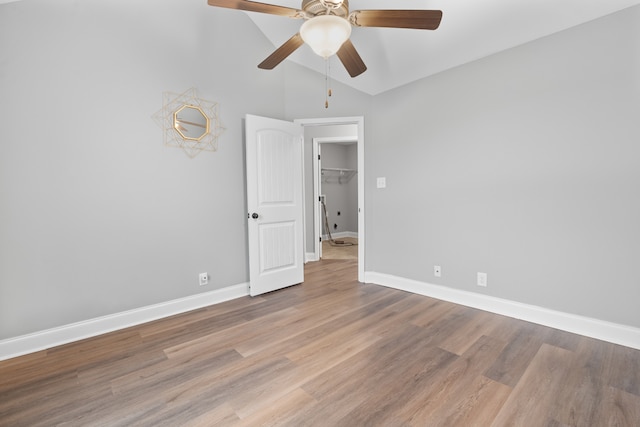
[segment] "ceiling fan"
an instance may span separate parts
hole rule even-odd
[[[442,18],[442,10],[363,10],[349,11],[348,0],[302,0],[301,10],[278,5],[268,4],[247,0],[208,0],[208,4],[212,6],[264,13],[305,20],[299,31],[257,66],[262,69],[273,69],[303,44],[307,43],[317,54],[326,58],[336,54],[352,78],[363,73],[367,68],[349,38],[352,26],[363,27],[384,27],[433,30],[437,29]]]

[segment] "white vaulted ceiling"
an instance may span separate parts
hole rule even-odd
[[[640,3],[639,0],[403,0],[350,0],[350,10],[369,9],[438,9],[443,11],[443,18],[439,29],[434,31],[380,28],[353,27],[351,39],[368,68],[366,72],[355,78],[350,78],[335,55],[331,60],[331,77],[366,93],[374,95],[416,80],[598,18]],[[259,13],[238,11],[247,14],[273,44],[275,49],[297,32],[303,21]],[[307,45],[300,48],[287,59],[322,73],[326,72],[324,60],[313,53]],[[299,9],[302,0],[260,0],[264,3],[271,3]],[[255,58],[256,65],[269,55],[272,51],[264,51],[264,57]]]
[[[368,68],[366,72],[352,79],[335,56],[330,61],[331,77],[363,92],[374,95],[405,84],[572,27],[638,4],[640,0],[349,0],[350,10],[379,9],[438,9],[443,11],[443,17],[440,27],[436,31],[386,28],[353,27],[351,40]],[[256,66],[273,51],[298,31],[303,21],[272,15],[253,12],[233,11],[233,13],[246,13],[273,45],[273,49],[265,51],[263,56],[254,58]],[[325,73],[325,61],[304,45],[286,59],[321,73]],[[277,4],[297,9],[301,7],[302,0],[257,0],[263,3]],[[202,3],[202,8],[211,8],[205,0],[188,0]],[[20,0],[0,0],[1,4]]]

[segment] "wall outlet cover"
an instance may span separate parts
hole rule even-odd
[[[200,273],[199,276],[199,285],[202,286],[207,285],[208,283],[208,273],[204,272],[206,273]]]
[[[479,272],[477,274],[477,285],[479,286],[486,287],[487,285],[487,273]]]

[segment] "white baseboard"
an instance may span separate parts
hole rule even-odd
[[[358,238],[358,233],[354,232],[346,231],[347,232],[332,233],[332,236],[334,239],[339,238],[351,237],[352,238]],[[305,252],[305,263],[319,261],[320,259],[317,253],[313,252]],[[323,241],[327,241],[329,239],[328,235],[323,235],[322,238]]]
[[[249,283],[240,284],[174,300],[83,321],[46,330],[0,341],[0,361],[19,356],[106,333],[151,321],[245,296],[249,294]]]
[[[640,329],[629,326],[534,306],[513,301],[414,280],[375,272],[365,272],[365,283],[372,283],[434,298],[495,313],[570,332],[602,340],[640,350]]]
[[[348,238],[346,237],[353,238],[358,238],[358,232],[346,231],[342,232],[332,233],[331,234],[334,239],[339,238]],[[326,235],[322,236],[323,241],[328,240],[330,236]]]
[[[380,273],[372,272],[365,272],[365,282],[376,284],[443,300],[543,325],[637,349],[640,349],[640,329],[633,327],[557,311],[517,302]],[[248,295],[248,282],[237,285],[149,306],[71,324],[0,341],[0,361],[129,327]]]

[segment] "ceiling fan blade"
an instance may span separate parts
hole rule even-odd
[[[295,18],[301,18],[303,13],[299,10],[282,6],[262,3],[246,0],[208,0],[208,5],[213,6],[248,11],[264,13]]]
[[[349,16],[349,20],[354,26],[369,27],[381,27],[402,28],[417,29],[434,30],[439,27],[442,17],[442,11],[438,10],[361,10],[353,11]]]
[[[353,45],[348,38],[343,44],[339,50],[338,49],[337,55],[342,63],[345,67],[351,77],[355,77],[363,73],[367,68],[360,56]]]
[[[258,65],[259,68],[264,69],[273,69],[297,49],[304,44],[304,42],[301,37],[299,33],[298,33],[293,36],[277,49],[268,57],[264,61]]]

